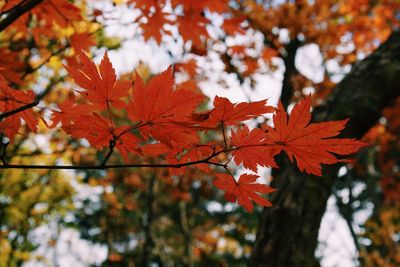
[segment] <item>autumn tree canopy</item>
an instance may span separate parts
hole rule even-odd
[[[330,192],[348,225],[358,252],[357,261],[368,266],[399,263],[395,238],[398,202],[398,154],[397,91],[393,86],[400,78],[398,62],[383,60],[399,54],[399,42],[396,31],[399,26],[400,6],[399,1],[235,1],[135,0],[109,1],[11,0],[0,2],[0,134],[2,140],[0,174],[0,266],[18,266],[26,262],[45,264],[49,259],[35,235],[40,227],[48,227],[50,234],[44,246],[56,252],[65,229],[77,229],[81,238],[106,248],[106,257],[100,262],[81,259],[81,264],[109,266],[147,266],[153,263],[162,266],[217,266],[222,265],[297,266],[314,261],[318,230]],[[154,57],[145,62],[130,62],[130,71],[120,72],[111,57],[132,40],[166,52],[170,66],[157,74],[149,67]],[[311,224],[312,231],[302,229],[291,245],[284,246],[285,239],[269,237],[268,232],[297,230],[289,225],[280,224],[286,204],[295,212],[307,209],[317,217],[302,216],[302,224]],[[274,106],[269,99],[253,99],[252,93],[259,84],[259,77],[281,74],[280,102]],[[300,52],[311,45],[317,47],[322,75],[317,80],[306,73],[298,62]],[[231,90],[232,81],[250,101],[237,103],[223,96],[208,97],[202,90],[213,78],[215,85]],[[362,231],[355,232],[353,218],[356,200],[360,209],[372,202],[373,211]],[[359,107],[375,106],[376,111],[368,121],[339,103],[359,101]],[[361,77],[367,77],[375,61],[382,69],[386,83],[376,74],[371,84],[382,84],[383,91],[363,85]],[[301,257],[290,256],[307,233],[311,232],[310,245]],[[362,185],[362,192],[346,201],[341,198],[339,191]],[[328,191],[317,206],[312,191],[320,186]],[[355,153],[369,144],[354,161]],[[267,175],[266,167],[273,169],[272,176]],[[293,181],[298,174],[303,182]],[[53,265],[63,262],[53,258]],[[310,182],[317,185],[308,191]],[[345,174],[338,177],[339,167]],[[81,197],[91,191],[93,196]],[[382,227],[391,230],[383,234]],[[358,89],[365,86],[365,94]]]

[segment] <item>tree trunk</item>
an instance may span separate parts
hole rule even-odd
[[[337,176],[338,165],[324,168],[324,177],[317,177],[300,173],[294,165],[288,162],[288,158],[282,158],[281,168],[273,180],[272,186],[279,190],[272,198],[273,207],[264,210],[260,223],[255,244],[252,253],[249,266],[297,267],[304,266],[320,266],[314,255],[318,242],[318,235],[320,223]],[[315,109],[313,115],[313,121],[339,120],[350,117],[350,121],[342,136],[361,138],[380,118],[383,109],[393,100],[400,95],[400,32],[394,32],[384,44],[371,55],[365,59],[355,64],[352,70],[336,87],[328,98],[325,104]]]

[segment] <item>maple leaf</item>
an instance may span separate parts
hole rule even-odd
[[[186,62],[179,63],[174,65],[175,71],[180,72],[186,72],[189,76],[190,77],[195,77],[195,76],[197,73],[197,62],[195,59],[191,59]]]
[[[81,13],[81,9],[76,6],[68,0],[48,0],[35,7],[32,11],[36,16],[45,20],[47,25],[57,24],[66,27],[74,21],[82,19]]]
[[[167,146],[162,143],[155,143],[151,144],[148,144],[141,146],[140,150],[145,156],[154,157],[158,157],[169,153],[173,150],[171,148]]]
[[[338,159],[332,153],[339,155],[347,155],[356,152],[367,144],[355,139],[343,138],[330,138],[338,135],[345,126],[348,120],[344,120],[316,123],[310,123],[311,117],[310,106],[311,108],[311,98],[307,97],[302,101],[295,105],[290,115],[289,119],[281,103],[279,103],[277,113],[273,116],[274,128],[267,126],[267,137],[276,144],[278,154],[282,149],[286,152],[292,162],[296,158],[297,165],[301,171],[311,174],[322,176],[321,169],[321,164],[332,164],[347,161]]]
[[[243,126],[236,131],[237,132],[232,131],[231,136],[231,142],[237,149],[232,152],[232,154],[234,157],[234,162],[239,166],[242,162],[244,167],[249,169],[255,171],[257,170],[257,166],[277,167],[274,158],[278,151],[273,145],[273,143],[267,138],[267,134],[262,130],[258,128],[256,128],[250,131],[247,126]]]
[[[21,77],[21,73],[24,69],[26,67],[26,63],[21,60],[20,57],[20,53],[6,49],[7,48],[0,48],[0,73],[3,77],[4,78],[9,81],[16,84],[20,84],[22,82]]]
[[[185,11],[185,16],[177,16],[177,22],[179,31],[184,41],[192,41],[193,45],[198,46],[198,47],[202,46],[203,41],[202,41],[201,37],[208,38],[209,36],[207,31],[206,26],[209,22],[202,14],[202,11],[192,10],[194,9],[190,9]]]
[[[109,121],[105,118],[96,113],[92,113],[91,115],[80,115],[74,119],[73,123],[63,126],[64,129],[73,136],[77,138],[86,138],[91,144],[97,148],[101,148],[109,146],[109,142],[113,139],[114,135],[114,131]]]
[[[63,126],[70,125],[74,119],[78,118],[80,116],[90,114],[98,109],[93,105],[85,104],[78,104],[76,103],[76,99],[74,94],[70,94],[69,96],[64,102],[57,105],[60,110],[61,111],[53,111],[52,116],[52,125],[49,127],[54,127],[60,122],[61,122]]]
[[[133,89],[133,97],[127,108],[128,116],[133,121],[140,122],[145,125],[139,129],[144,136],[150,135],[154,138],[166,144],[170,145],[174,142],[178,144],[197,143],[197,136],[193,130],[185,128],[185,122],[189,122],[189,116],[194,110],[203,100],[203,96],[188,90],[182,89],[174,90],[174,81],[171,68],[154,77],[145,85],[141,77],[138,74]]]
[[[268,47],[264,48],[264,49],[262,53],[262,58],[267,62],[271,62],[271,61],[273,57],[277,57],[279,56],[279,52],[276,50],[272,48]]]
[[[238,204],[242,206],[249,212],[253,212],[253,206],[252,201],[262,206],[273,206],[270,202],[256,193],[267,194],[274,192],[276,190],[264,184],[255,183],[258,177],[260,176],[251,174],[242,174],[237,182],[231,175],[220,173],[216,173],[217,178],[213,182],[214,186],[215,186],[221,190],[225,191],[225,198],[227,201],[234,202],[238,201]]]
[[[70,38],[71,47],[73,47],[75,51],[88,50],[89,48],[90,47],[95,45],[96,43],[94,36],[90,33],[84,32],[82,33],[74,33]]]
[[[212,127],[216,127],[218,124],[223,123],[227,126],[235,125],[243,121],[245,121],[266,113],[270,113],[274,112],[274,108],[270,106],[266,106],[267,100],[263,100],[255,102],[249,103],[244,102],[235,104],[231,103],[227,98],[223,97],[216,96],[213,103],[215,108],[210,112],[204,116],[206,120],[201,125]]]
[[[3,76],[0,76],[0,111],[3,112],[15,110],[27,104],[32,103],[35,99],[35,94],[31,91],[22,91],[13,89],[7,85],[6,81]],[[31,109],[27,109],[6,118],[0,122],[0,130],[4,132],[6,136],[12,140],[17,133],[21,125],[21,119],[24,120],[26,124],[31,131],[36,132],[37,128],[38,121],[36,113]]]
[[[239,25],[246,19],[243,17],[235,17],[233,18],[225,19],[223,23],[222,28],[227,34],[232,35],[236,34],[237,33],[241,34],[245,34],[245,30]]]
[[[174,154],[170,153],[166,159],[170,164],[180,164],[197,161],[202,160],[213,154],[215,145],[214,143],[210,143],[206,145],[201,145],[197,144],[189,148],[179,150],[179,148],[175,149]],[[169,175],[174,175],[181,176],[185,174],[187,167],[180,168],[169,168]],[[206,173],[210,173],[211,169],[207,163],[199,163],[201,164],[196,164],[196,168]]]
[[[114,128],[110,121],[96,113],[92,115],[82,115],[75,118],[73,123],[63,126],[64,131],[65,130],[73,136],[77,138],[84,138],[88,140],[91,145],[99,149],[110,146],[110,141],[115,140],[118,135],[119,137],[116,141],[115,146],[121,154],[126,162],[128,162],[128,152],[132,152],[139,153],[138,147],[139,139],[131,133],[127,132],[120,136],[119,135],[127,130],[131,126],[123,126]]]
[[[94,62],[90,60],[86,54],[82,52],[80,55],[81,64],[80,68],[75,68],[76,64],[72,62],[71,64],[65,66],[70,75],[74,78],[75,82],[82,88],[86,89],[86,93],[87,99],[93,103],[96,103],[104,107],[111,103],[114,107],[121,109],[125,107],[125,102],[120,99],[127,96],[130,85],[130,81],[117,81],[115,71],[108,57],[107,51],[104,55],[98,70]]]
[[[129,127],[131,126],[120,126],[122,127],[117,127],[114,131],[114,135],[119,137],[116,141],[115,146],[120,153],[125,162],[128,163],[129,161],[128,155],[130,151],[136,154],[141,154],[140,150],[138,146],[140,139],[133,134],[125,131],[131,128]],[[124,132],[124,133],[125,134],[121,135],[120,134]]]
[[[165,34],[170,32],[164,29],[164,25],[169,24],[171,24],[171,22],[167,17],[168,14],[163,13],[161,9],[157,7],[156,7],[155,11],[150,17],[149,13],[146,17],[147,19],[147,23],[141,25],[142,31],[143,29],[143,34],[145,41],[147,41],[152,38],[154,38],[157,43],[160,44],[162,39],[162,34]]]

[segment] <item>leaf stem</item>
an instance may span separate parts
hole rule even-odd
[[[221,129],[223,136],[224,146],[225,150],[228,146],[227,143],[227,140],[225,132],[225,126],[223,121],[221,121]]]
[[[116,143],[120,137],[129,132],[140,127],[148,124],[149,123],[142,124],[142,122],[138,122],[138,123],[121,132],[118,136],[114,135],[113,139],[111,141],[110,139],[109,151],[102,163],[101,166],[105,166],[108,160],[111,156],[113,152],[116,145]],[[110,120],[112,121],[112,119],[111,115],[110,116]],[[114,127],[112,124],[112,126],[114,132]],[[110,114],[112,114],[110,112],[108,113]],[[107,105],[108,107],[108,102]]]

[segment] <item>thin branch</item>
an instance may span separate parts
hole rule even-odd
[[[248,147],[269,146],[278,146],[281,144],[259,144],[255,145],[245,145],[227,149],[223,149],[219,151],[215,151],[209,156],[199,160],[184,163],[170,164],[120,164],[106,165],[102,163],[98,165],[36,165],[14,164],[0,165],[0,169],[54,169],[87,170],[102,170],[106,169],[129,168],[146,168],[144,167],[153,168],[180,168],[193,165],[200,164],[205,164],[217,166],[222,167],[228,171],[227,164],[226,164],[209,161],[212,159],[222,153],[227,153],[244,148]],[[112,152],[107,153],[111,156]],[[143,126],[147,124],[142,124],[139,126]],[[125,133],[129,131],[125,131],[121,133]],[[132,127],[129,128],[132,129]]]
[[[1,160],[1,162],[4,164],[2,165],[7,165],[6,158],[6,150],[9,143],[8,142],[4,144],[2,144],[3,151],[2,149]]]
[[[221,130],[223,135],[224,147],[225,148],[229,147],[227,145],[227,140],[225,132],[225,128],[223,120],[221,123]]]
[[[109,151],[105,158],[104,159],[101,165],[104,166],[105,166],[108,160],[111,156],[114,150],[114,148],[116,144],[116,140],[115,139],[117,138],[112,139],[114,140],[110,140]]]
[[[118,136],[114,136],[114,137],[111,141],[110,139],[109,151],[102,163],[102,164],[100,165],[105,166],[108,160],[111,156],[117,143],[118,139],[122,137],[125,134],[133,130],[143,126],[148,125],[148,123],[142,124],[142,122],[138,122],[138,123],[132,126],[121,132]],[[110,119],[112,122],[112,119],[110,115]],[[114,126],[111,127],[114,129]],[[109,111],[110,113],[108,114],[111,114],[111,112]]]
[[[16,5],[7,10],[4,10],[4,11],[0,13],[0,16],[2,16],[6,14],[11,12],[17,8],[23,5],[28,0],[23,0]]]
[[[34,101],[25,105],[19,107],[13,110],[7,111],[0,114],[0,121],[3,120],[3,119],[16,114],[20,112],[24,111],[30,108],[37,106],[42,99],[52,90],[54,84],[52,82],[44,91],[40,93],[36,96]],[[63,76],[62,78],[55,80],[54,83],[58,83],[59,81],[63,79]]]
[[[7,117],[11,116],[15,114],[26,110],[38,105],[40,101],[38,100],[36,100],[32,102],[22,106],[13,110],[7,111],[3,113],[0,114],[0,121]]]
[[[29,68],[21,77],[23,79],[29,74],[33,73],[41,68],[50,61],[50,59],[54,56],[56,56],[60,54],[70,47],[70,44],[68,44],[64,46],[56,51],[52,52],[47,58],[40,63],[40,64],[33,68]]]
[[[7,17],[1,21],[0,22],[0,32],[2,32],[4,30],[20,17],[31,10],[38,5],[44,1],[45,0],[33,0],[23,5],[17,7],[7,15]]]
[[[114,150],[114,148],[116,144],[117,140],[121,135],[119,136],[114,136],[114,138],[113,139],[109,141],[109,151],[104,160],[102,163],[103,166],[106,165],[106,164],[108,160],[111,156]],[[107,101],[107,109],[109,117],[109,118],[111,125],[112,131],[114,131],[114,125],[113,118],[110,107],[109,101]]]
[[[207,164],[219,166],[219,164],[208,161],[213,158],[222,153],[227,152],[224,150],[216,152],[209,156],[205,158],[200,160],[183,163],[173,164],[126,164],[104,165],[28,165],[20,164],[22,165],[16,164],[0,165],[0,169],[49,169],[53,170],[60,169],[65,169],[86,170],[102,170],[106,169],[129,168],[142,168],[146,167],[153,168],[180,168],[193,165],[200,164]]]

